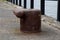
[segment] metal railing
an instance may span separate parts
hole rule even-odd
[[[45,0],[41,0],[41,9],[42,15],[45,15]],[[60,0],[57,0],[58,2],[57,14],[57,21],[59,21],[60,23]]]
[[[44,15],[45,15],[45,0],[41,0],[41,14]],[[58,0],[58,8],[57,17],[57,21],[60,21],[60,0]],[[31,2],[30,7],[32,10],[34,7],[34,0],[30,0],[30,4]],[[18,5],[18,0],[6,0],[13,3],[14,4]],[[24,0],[24,8],[27,8],[27,0]],[[22,3],[21,4],[22,1],[23,0],[19,0],[19,6],[23,6],[21,5]],[[15,2],[16,2],[16,3],[15,4]]]
[[[18,5],[18,0],[6,0],[13,3],[14,4]],[[30,8],[33,9],[34,7],[34,0],[30,0],[31,4],[30,3]],[[24,8],[27,8],[27,0],[24,0]],[[19,0],[19,6],[22,6],[22,0]]]

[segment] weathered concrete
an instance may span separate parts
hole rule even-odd
[[[48,26],[49,22],[48,24],[46,20],[45,22],[46,18],[45,20],[46,16],[42,16],[42,23],[41,26],[42,24],[41,30],[42,28],[42,32],[38,33],[33,34],[35,33],[31,33],[27,34],[29,33],[24,33],[20,32],[20,23],[19,25],[20,22],[18,18],[15,18],[17,17],[13,14],[12,10],[7,9],[3,8],[0,8],[0,40],[60,40],[60,30],[58,28],[54,27],[53,28],[53,24],[51,27],[51,24],[49,25]],[[1,6],[0,5],[0,7],[1,7]],[[47,18],[47,20],[48,20],[48,19]],[[49,20],[50,20],[50,19],[49,18]]]
[[[60,31],[60,22],[59,22],[55,19],[51,17],[44,15],[42,15],[42,19],[41,20],[48,25],[52,26],[59,29]]]

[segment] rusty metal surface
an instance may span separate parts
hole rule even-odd
[[[21,11],[17,10],[13,10],[14,14],[19,18],[20,18],[20,30],[24,32],[40,32],[41,30],[41,15],[40,10],[32,9],[28,9],[30,10],[26,9],[28,10],[24,9]],[[15,11],[20,11],[18,12]],[[17,9],[17,8],[16,7],[16,9]],[[20,8],[20,10],[21,10],[21,9]]]

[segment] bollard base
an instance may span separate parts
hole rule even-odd
[[[22,30],[20,29],[21,32],[26,33],[40,33],[42,31],[40,30],[36,31],[32,31]]]

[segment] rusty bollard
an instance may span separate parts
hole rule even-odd
[[[41,17],[40,10],[32,9],[19,9],[21,10],[16,9],[18,10],[13,10],[14,14],[19,18],[20,18],[20,30],[23,32],[40,32],[41,30]]]

